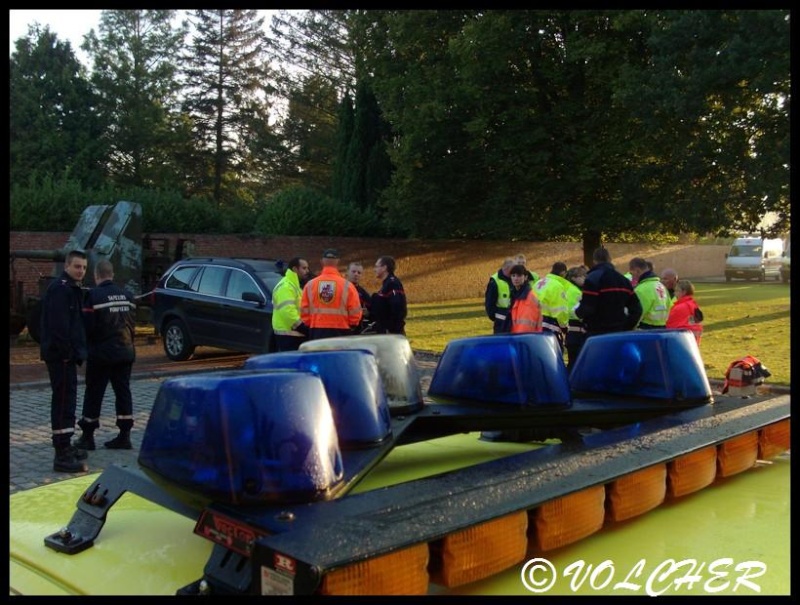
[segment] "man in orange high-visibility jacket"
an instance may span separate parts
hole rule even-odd
[[[303,289],[300,312],[302,321],[309,327],[309,340],[322,338],[351,335],[354,328],[358,326],[362,316],[362,310],[359,296],[354,284],[346,280],[340,273],[338,269],[339,253],[333,249],[326,249],[322,256],[322,270],[320,274],[306,283]]]

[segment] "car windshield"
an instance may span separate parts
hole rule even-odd
[[[752,257],[761,257],[761,246],[751,245],[743,245],[741,246],[734,246],[731,251],[731,256]]]

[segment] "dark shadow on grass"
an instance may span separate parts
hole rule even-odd
[[[774,320],[785,319],[789,313],[785,311],[780,311],[766,315],[752,315],[735,320],[712,322],[704,322],[704,327],[708,330],[718,330],[744,327]]]

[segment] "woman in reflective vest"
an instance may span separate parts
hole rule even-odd
[[[684,329],[688,329],[692,331],[699,346],[703,329],[702,325],[703,315],[698,305],[694,299],[694,288],[692,283],[688,280],[682,279],[677,282],[675,290],[676,301],[669,311],[669,315],[666,324],[666,328]]]
[[[524,265],[518,264],[511,268],[510,276],[515,289],[512,296],[510,333],[542,332],[542,314],[540,302],[527,279],[527,271]]]

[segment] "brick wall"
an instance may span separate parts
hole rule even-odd
[[[378,289],[372,268],[379,255],[395,256],[398,277],[402,280],[410,302],[427,302],[482,297],[489,275],[495,272],[506,256],[521,253],[526,255],[529,267],[541,275],[547,274],[554,261],[564,261],[569,267],[584,262],[580,243],[488,242],[451,240],[433,241],[361,238],[278,236],[168,234],[150,233],[151,238],[168,238],[173,256],[178,237],[194,240],[194,256],[234,256],[290,259],[293,255],[305,257],[317,273],[322,250],[329,247],[337,248],[342,256],[342,270],[351,260],[364,263],[364,285],[370,292]],[[625,271],[630,257],[641,256],[654,262],[657,272],[668,266],[675,268],[680,276],[691,279],[723,275],[726,246],[714,245],[676,245],[612,244],[607,244],[617,267]],[[18,258],[11,263],[12,297],[19,282],[27,296],[38,294],[38,277],[53,275],[54,262]],[[10,250],[61,250],[71,234],[64,232],[10,232]],[[63,265],[59,263],[55,266],[59,273]]]

